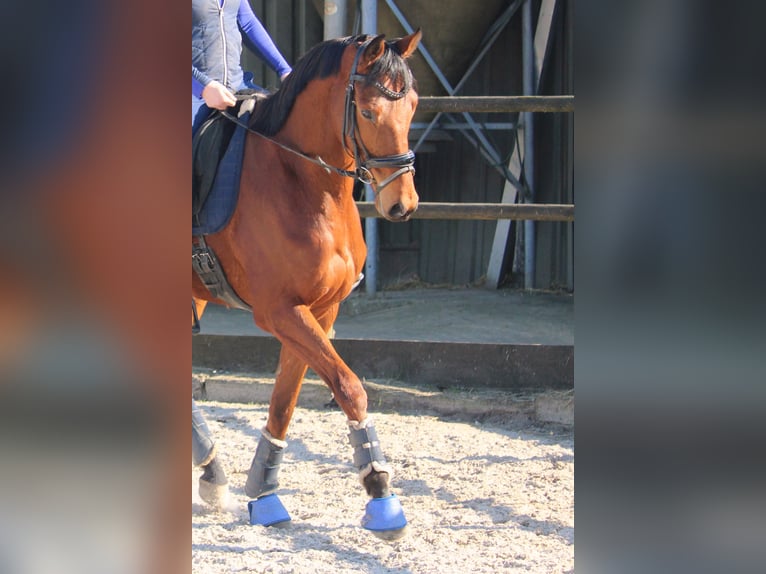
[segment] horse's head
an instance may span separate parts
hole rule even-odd
[[[266,137],[280,135],[295,148],[303,148],[297,154],[323,166],[327,172],[355,177],[371,185],[375,192],[375,206],[381,215],[390,221],[406,221],[417,208],[418,197],[414,187],[414,155],[408,144],[408,133],[418,100],[411,71],[405,61],[416,49],[422,36],[419,30],[408,36],[387,42],[382,35],[376,36],[364,35],[327,40],[312,48],[298,61],[280,90],[256,107],[249,127]],[[307,122],[307,115],[322,121]]]
[[[382,35],[365,39],[348,49],[354,52],[347,85],[344,122],[345,145],[355,158],[357,173],[363,181],[371,184],[375,194],[375,206],[381,216],[391,221],[406,221],[418,207],[418,197],[414,184],[414,153],[409,149],[408,133],[418,100],[411,71],[405,61],[415,50],[421,38],[419,30],[408,36],[387,43]]]

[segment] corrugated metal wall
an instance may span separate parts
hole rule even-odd
[[[401,225],[379,220],[379,287],[385,288],[415,280],[436,284],[461,285],[480,282],[486,274],[494,236],[496,222],[415,220]],[[512,0],[490,0],[480,3],[467,3],[454,0],[398,0],[397,4],[413,26],[423,27],[424,43],[449,81],[454,85],[471,62],[487,27],[505,10]],[[416,185],[423,201],[456,202],[500,202],[505,179],[456,130],[440,130],[417,155]],[[573,203],[573,114],[535,114],[537,202],[541,203]],[[323,39],[322,0],[251,0],[251,4],[291,64],[306,50]],[[521,95],[521,12],[516,14],[464,86],[459,95]],[[537,223],[537,288],[573,288],[572,241],[572,224],[543,222]],[[561,0],[549,65],[541,81],[541,94],[572,94],[574,89],[571,17],[571,1]],[[446,94],[419,53],[411,61],[421,95],[442,95]],[[244,66],[255,73],[256,81],[269,89],[276,86],[276,76],[255,56],[248,53],[242,58]],[[378,30],[392,38],[405,33],[382,0],[378,1]],[[515,135],[509,130],[485,132],[507,162]],[[501,285],[514,284],[518,278],[511,273],[515,233],[512,225],[506,256],[505,273]],[[515,122],[515,114],[472,114],[476,122]],[[350,0],[349,34],[356,2]],[[430,117],[417,113],[415,122],[426,122]]]
[[[322,3],[309,0],[249,0],[254,11],[269,32],[285,58],[292,64],[309,48],[323,40],[323,22],[320,10]],[[271,90],[277,86],[278,80],[275,73],[259,58],[244,48],[242,61],[243,67],[253,73],[257,84]]]
[[[537,188],[536,202],[574,204],[573,158],[574,142],[574,114],[535,114],[536,152],[537,161],[535,177]],[[573,223],[538,222],[536,231],[537,245],[536,284],[542,288],[561,288],[573,290],[574,275],[573,256]],[[568,1],[560,5],[561,12],[552,31],[553,37],[549,65],[541,78],[540,93],[547,95],[574,94],[574,62],[572,26],[573,22],[573,3]]]

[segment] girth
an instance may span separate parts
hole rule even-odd
[[[220,264],[211,247],[207,244],[201,235],[192,240],[192,267],[194,271],[214,298],[224,301],[228,306],[245,310],[252,311],[251,307],[241,299],[230,285]]]

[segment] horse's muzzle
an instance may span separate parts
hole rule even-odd
[[[386,218],[391,221],[397,222],[401,222],[409,220],[411,216],[416,210],[417,206],[407,209],[402,205],[402,204],[398,202],[391,207],[386,215]]]

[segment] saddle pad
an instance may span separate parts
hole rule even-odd
[[[221,230],[229,221],[237,203],[247,129],[242,126],[247,126],[257,98],[253,97],[242,103],[237,116],[239,121],[243,125],[236,125],[226,150],[221,158],[211,189],[200,210],[192,219],[192,235],[197,236],[215,233]]]
[[[198,215],[212,188],[219,164],[228,147],[237,125],[217,110],[213,110],[193,136],[192,147],[192,216]]]

